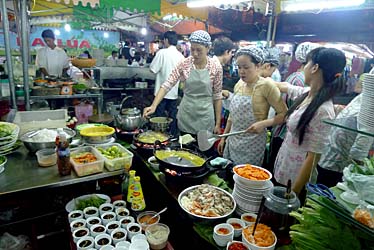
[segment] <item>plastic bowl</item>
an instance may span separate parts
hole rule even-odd
[[[98,127],[93,127],[83,128],[80,132],[81,137],[83,138],[85,142],[90,143],[96,144],[101,143],[105,143],[110,141],[115,131],[114,128],[107,126],[100,126]]]
[[[36,153],[37,159],[39,166],[43,167],[47,167],[55,165],[57,161],[57,156],[56,152],[54,148],[45,148],[47,149],[42,149],[37,151]]]
[[[238,180],[241,184],[254,187],[261,187],[265,185],[267,181],[271,180],[272,176],[271,172],[265,169],[264,168],[249,164],[241,164],[243,165],[238,165],[233,168],[234,175],[238,177]],[[268,177],[265,180],[265,178],[262,180],[250,179],[240,175],[238,172],[239,169],[244,168],[248,168],[246,167],[251,167],[257,169],[266,173]]]
[[[167,243],[169,234],[170,234],[170,230],[168,226],[164,224],[160,223],[156,223],[147,227],[146,231],[145,229],[145,234],[147,238],[148,243],[149,243],[151,248],[155,250],[164,249]]]
[[[160,219],[160,215],[159,215],[156,217],[151,219],[151,217],[155,215],[158,212],[152,211],[146,211],[139,214],[136,219],[137,223],[141,225],[142,229],[144,230],[149,226],[153,224],[158,223]],[[150,220],[149,222],[147,221]]]

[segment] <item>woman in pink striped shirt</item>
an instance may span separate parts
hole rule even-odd
[[[146,117],[154,113],[157,107],[166,94],[174,85],[180,81],[185,81],[183,98],[179,106],[177,117],[178,121],[178,127],[181,132],[196,135],[198,131],[203,130],[213,131],[216,133],[220,133],[220,127],[222,103],[222,79],[223,75],[222,66],[213,59],[208,57],[208,52],[211,45],[211,39],[209,34],[201,29],[192,33],[189,39],[191,43],[191,56],[179,62],[166,81],[161,87],[157,93],[151,106],[144,109],[143,115]]]

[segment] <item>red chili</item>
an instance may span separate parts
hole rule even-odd
[[[248,249],[244,244],[239,242],[234,242],[236,243],[231,244],[228,249],[229,250],[248,250]]]

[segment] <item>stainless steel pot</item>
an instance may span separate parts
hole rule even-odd
[[[168,130],[170,124],[173,120],[172,118],[164,117],[154,117],[149,120],[152,130],[156,131],[165,132]]]
[[[130,97],[128,96],[122,100],[120,107],[120,114],[116,116],[115,117],[116,126],[121,129],[127,131],[133,131],[137,129],[141,126],[143,120],[142,119],[141,112],[139,109],[135,108],[124,108],[122,107],[124,102]]]

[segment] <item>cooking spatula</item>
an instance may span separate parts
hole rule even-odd
[[[238,131],[225,134],[220,134],[222,135],[217,134],[213,134],[213,133],[207,130],[202,130],[197,133],[198,144],[199,148],[201,151],[205,151],[211,148],[215,142],[217,140],[220,138],[229,136],[242,134],[246,132],[246,130]]]

